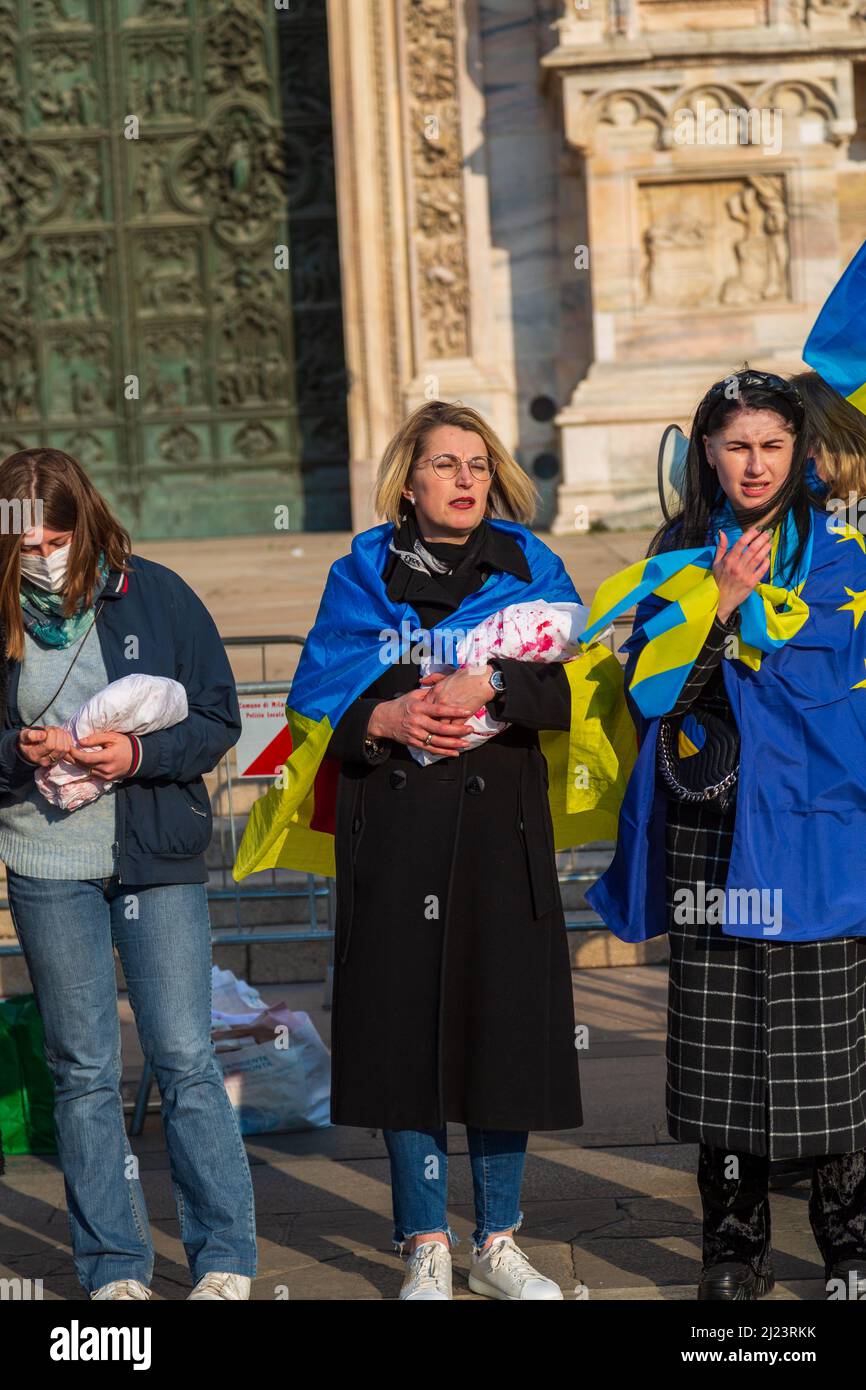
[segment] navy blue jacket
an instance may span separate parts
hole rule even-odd
[[[207,882],[204,853],[212,836],[212,810],[203,777],[240,738],[241,721],[233,675],[215,624],[204,604],[180,576],[161,564],[131,554],[128,575],[112,569],[99,599],[106,602],[95,623],[109,681],[131,674],[146,674],[173,678],[185,686],[189,716],[174,726],[140,736],[141,757],[134,774],[116,784],[119,881],[131,885]],[[37,767],[19,755],[15,742],[22,723],[17,703],[20,662],[8,662],[8,701],[0,742],[0,804],[8,804],[28,791]]]

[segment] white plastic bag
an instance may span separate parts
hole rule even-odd
[[[330,1055],[307,1013],[290,1011],[284,1003],[268,1006],[250,985],[214,967],[214,1000],[227,1007],[212,1006],[215,1049],[229,1099],[236,1111],[242,1134],[285,1132],[330,1126]]]
[[[577,639],[586,627],[589,607],[573,602],[547,602],[539,600],[509,605],[493,614],[454,643],[456,667],[484,666],[492,656],[538,662],[566,662],[582,652]],[[483,705],[464,721],[473,731],[466,739],[466,748],[477,746],[508,727],[506,722],[494,719]],[[411,756],[424,767],[438,760],[444,755],[410,746]],[[421,676],[437,671],[453,671],[455,666],[426,659],[421,662]]]

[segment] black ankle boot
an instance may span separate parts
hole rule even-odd
[[[703,1271],[697,1294],[698,1301],[733,1301],[754,1300],[763,1296],[771,1291],[775,1283],[773,1271],[769,1266],[759,1275],[746,1263],[735,1261],[721,1261]]]

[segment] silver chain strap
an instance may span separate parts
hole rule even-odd
[[[674,772],[669,744],[670,728],[669,720],[663,718],[660,722],[658,742],[659,760],[659,767],[665,780],[681,799],[689,801],[702,802],[718,798],[737,781],[739,769],[738,765],[718,783],[711,787],[698,791],[693,791],[682,786],[678,781]]]

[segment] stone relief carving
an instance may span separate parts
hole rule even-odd
[[[720,301],[725,304],[750,304],[787,297],[787,270],[788,264],[787,217],[782,176],[753,177],[743,182],[744,186],[729,198],[726,205],[731,218],[742,226],[744,235],[732,246],[738,262],[738,273],[723,284]]]
[[[639,189],[639,211],[645,257],[642,275],[643,301],[646,306],[666,308],[692,308],[710,305],[748,306],[789,297],[787,219],[784,178],[780,174],[688,183],[646,184]]]
[[[63,236],[39,241],[36,250],[40,304],[43,314],[52,319],[83,318],[104,318],[107,247],[104,239]]]
[[[0,319],[0,416],[10,420],[26,420],[35,418],[39,415],[38,393],[37,356],[34,336],[28,325],[11,314],[4,314]]]
[[[231,444],[233,452],[243,455],[262,456],[276,452],[280,449],[279,437],[262,420],[247,421],[232,437]]]
[[[143,20],[180,20],[188,17],[188,7],[187,0],[141,0],[138,17]]]
[[[144,401],[146,410],[163,410],[199,407],[207,403],[201,363],[204,340],[200,326],[185,325],[181,328],[150,330],[143,338],[146,359]]]
[[[44,221],[56,208],[61,198],[61,181],[57,170],[46,151],[33,148],[19,135],[8,128],[0,125],[0,236],[0,258],[14,254],[24,242],[28,225]]]
[[[79,430],[67,436],[62,444],[62,448],[87,466],[97,465],[105,461],[107,457],[107,451],[98,435],[86,430]]]
[[[597,136],[614,142],[656,147],[660,145],[665,121],[665,110],[654,95],[638,89],[629,89],[611,93],[601,99],[596,107]]]
[[[127,88],[129,110],[150,121],[175,120],[179,117],[192,116],[194,109],[194,87],[190,49],[187,39],[163,36],[157,39],[152,38],[131,40],[127,48],[128,75]]]
[[[406,0],[403,9],[408,61],[408,116],[412,133],[411,161],[420,318],[424,340],[422,354],[432,358],[462,356],[469,354],[468,279],[465,250],[465,211],[457,72],[458,53],[452,0]]]
[[[267,121],[258,108],[239,103],[223,109],[210,128],[180,152],[172,172],[172,181],[180,204],[192,212],[211,211],[213,235],[228,246],[257,242],[271,230],[285,194],[285,163],[278,128]]]
[[[135,256],[137,302],[141,313],[145,316],[173,311],[186,313],[204,308],[200,264],[200,245],[197,232],[174,230],[141,236],[137,242]]]
[[[285,318],[267,300],[273,298],[273,276],[267,271],[254,272],[239,266],[229,281],[222,284],[218,292],[219,303],[224,306],[218,329],[217,391],[220,405],[230,407],[286,401],[290,383]]]
[[[290,420],[296,397],[291,351],[292,288],[296,274],[308,316],[318,326],[324,300],[334,296],[336,331],[326,333],[332,399],[315,407],[332,424],[344,383],[334,371],[334,341],[339,342],[339,258],[325,258],[315,232],[333,216],[333,177],[328,166],[330,107],[314,79],[286,63],[307,117],[291,124],[297,144],[291,195],[313,212],[303,262],[282,273],[274,268],[270,243],[287,241],[287,177],[275,50],[291,50],[302,0],[292,0],[291,25],[262,0],[105,0],[0,0],[0,434],[10,449],[48,438],[105,470],[117,495],[128,493],[134,511],[143,503],[140,465],[146,456],[216,469],[237,452],[298,465],[300,427]],[[118,142],[124,175],[112,181],[109,138],[130,111],[142,118],[142,140]],[[305,36],[322,85],[328,74],[319,0],[313,0]],[[125,410],[122,375],[130,370],[141,378],[141,408]],[[194,411],[187,435],[172,416]],[[120,295],[122,274],[131,287],[131,296]]]
[[[98,123],[100,116],[100,90],[93,71],[93,53],[89,41],[66,40],[59,47],[57,42],[41,40],[33,48],[30,65],[32,81],[30,102],[35,124],[49,127],[85,126]]]
[[[76,147],[74,164],[67,168],[66,182],[67,196],[66,205],[70,216],[77,221],[101,220],[105,213],[102,174],[99,148],[95,145],[80,144]]]
[[[204,26],[205,46],[205,61],[204,84],[207,91],[212,94],[243,91],[255,93],[269,88],[270,78],[266,64],[260,7],[251,6],[246,0],[233,0],[232,4],[223,4],[220,12],[207,16]]]
[[[132,170],[132,210],[135,216],[144,218],[149,217],[164,210],[167,205],[165,182],[165,161],[169,147],[167,141],[154,144],[142,142],[142,148],[136,152],[137,161]]]
[[[31,10],[31,17],[34,27],[43,28],[50,28],[56,25],[81,24],[89,20],[87,0],[30,0]]]
[[[184,426],[176,426],[161,435],[158,440],[158,447],[161,457],[167,461],[178,465],[193,462],[201,456],[202,450],[202,444],[197,434]]]
[[[17,19],[8,9],[0,4],[0,115],[10,117],[17,125],[21,108],[21,94],[16,65],[16,51],[14,27]]]
[[[78,417],[100,415],[112,410],[114,402],[113,375],[110,369],[111,353],[109,338],[103,334],[67,333],[62,338],[52,340],[48,348],[49,367],[48,376],[49,414],[53,416],[74,415]]]

